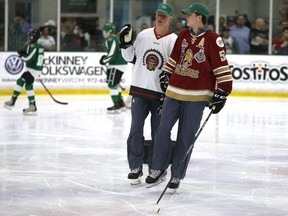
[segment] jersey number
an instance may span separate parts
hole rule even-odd
[[[43,65],[44,55],[40,55],[42,54],[38,55],[37,64],[37,66],[42,66]]]
[[[225,52],[226,51],[223,50],[219,51],[219,55],[222,62],[227,60],[226,57]]]

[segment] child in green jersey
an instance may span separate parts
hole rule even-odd
[[[25,48],[19,50],[18,53],[21,58],[26,64],[25,72],[21,76],[16,82],[16,87],[15,85],[14,90],[11,100],[4,102],[4,107],[9,108],[14,107],[15,103],[23,88],[25,86],[26,91],[29,102],[29,107],[22,110],[24,114],[32,113],[36,113],[37,109],[35,101],[35,94],[33,89],[33,85],[35,78],[40,76],[43,67],[44,53],[44,47],[37,42],[42,33],[37,29],[33,29],[28,33],[29,41]]]
[[[122,97],[121,92],[122,91],[119,85],[122,76],[125,70],[127,70],[127,62],[123,59],[119,45],[119,38],[115,30],[115,25],[112,23],[106,23],[103,28],[102,32],[105,39],[105,43],[107,50],[107,55],[103,55],[100,60],[100,65],[108,65],[107,74],[107,80],[108,86],[112,100],[114,104],[112,107],[107,108],[108,113],[118,113],[125,108],[125,104]]]

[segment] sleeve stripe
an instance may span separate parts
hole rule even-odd
[[[163,68],[164,71],[171,73],[173,73],[174,69],[175,68],[172,68],[168,67],[167,63]]]
[[[169,58],[167,63],[173,66],[174,68],[176,65],[176,61],[174,61],[171,57]]]
[[[228,72],[230,72],[230,70],[228,66],[222,66],[224,67],[220,67],[218,68],[213,70],[214,74],[216,75]]]
[[[230,75],[224,76],[217,78],[217,83],[227,82],[228,81],[232,81],[233,79],[231,73]]]

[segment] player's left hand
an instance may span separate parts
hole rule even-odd
[[[104,55],[103,55],[100,60],[99,63],[102,65],[106,65],[106,62],[105,64],[104,59],[108,56]]]
[[[162,110],[165,97],[165,95],[162,95],[161,99],[160,100],[160,104],[157,110],[159,115],[161,115]]]
[[[163,70],[159,76],[159,79],[161,90],[165,93],[168,86],[169,81],[171,74],[167,72],[164,71]]]
[[[20,57],[25,56],[27,55],[26,51],[23,49],[18,50],[17,52]]]
[[[224,91],[220,89],[217,89],[214,94],[210,100],[209,104],[209,108],[212,109],[212,113],[215,114],[219,113],[220,111],[224,106],[226,102],[227,98],[227,97],[229,94],[229,93]]]

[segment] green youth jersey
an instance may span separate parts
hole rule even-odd
[[[23,59],[26,63],[26,67],[30,72],[33,71],[41,72],[43,68],[44,56],[44,47],[41,45],[37,43],[30,43],[27,47],[26,51],[27,55],[26,56],[22,56],[22,61]]]
[[[119,38],[117,35],[113,35],[113,36],[105,41],[105,43],[107,50],[107,55],[103,60],[105,64],[114,65],[123,65],[127,64],[127,63],[122,56],[120,47],[119,46]]]

